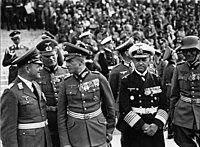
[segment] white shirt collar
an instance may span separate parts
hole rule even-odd
[[[144,71],[144,73],[141,73],[135,69],[136,73],[140,75],[141,76],[145,76],[147,72],[147,70]]]
[[[28,80],[25,79],[19,75],[18,76],[29,88],[33,93],[33,91],[32,82]]]

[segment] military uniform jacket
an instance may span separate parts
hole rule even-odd
[[[2,142],[4,147],[47,147],[51,147],[51,140],[49,132],[47,126],[42,128],[32,129],[18,129],[18,124],[24,124],[41,122],[46,120],[47,119],[46,114],[46,106],[45,99],[46,99],[39,86],[36,82],[34,84],[37,89],[38,97],[36,97],[33,93],[28,87],[21,79],[17,77],[12,83],[10,88],[6,89],[5,90],[1,98],[1,136]],[[46,145],[45,144],[46,141]]]
[[[58,132],[57,125],[57,111],[58,95],[60,83],[64,81],[64,77],[68,75],[67,74],[69,75],[68,70],[63,68],[60,66],[56,66],[53,72],[49,68],[45,67],[44,66],[43,70],[41,74],[41,77],[38,82],[40,85],[43,92],[44,93],[47,100],[46,102],[47,106],[47,110],[48,124],[51,134],[54,134]],[[48,107],[48,106],[52,106],[56,109],[52,109],[52,107]]]
[[[181,96],[188,97],[194,100],[195,101],[196,99],[200,99],[200,64],[198,61],[194,66],[190,66],[188,62],[183,62],[179,64],[178,64],[173,75],[172,84],[172,94],[170,98],[170,108],[173,115],[173,123],[176,125],[190,129],[193,129],[194,124],[196,124],[197,128],[197,130],[200,130],[200,103],[194,103],[186,102],[181,99]]]
[[[110,84],[111,90],[112,88],[113,95],[115,100],[117,100],[117,99],[119,95],[120,85],[121,83],[121,79],[125,76],[131,73],[132,70],[129,63],[125,62],[123,62],[119,64],[114,67],[109,74],[109,76],[108,80]]]
[[[159,81],[158,75],[153,74],[149,72],[146,73],[145,77],[142,77],[134,71],[129,75],[125,76],[122,80],[121,85],[119,99],[119,111],[124,123],[124,128],[123,132],[125,139],[130,146],[139,147],[160,147],[164,146],[163,127],[166,122],[167,118],[167,106],[166,99],[163,93],[160,80]],[[159,129],[153,137],[150,137],[143,133],[141,128],[145,123],[149,124],[154,123],[158,126]],[[145,108],[153,109],[158,108],[154,113],[148,112],[146,114],[137,112]],[[145,81],[141,80],[145,78]],[[147,111],[149,109],[144,109]],[[141,142],[141,138],[143,138]]]
[[[23,54],[24,54],[24,52],[28,50],[28,47],[25,46],[21,44],[18,45],[18,48],[14,43],[13,45],[7,48],[6,48],[4,57],[3,62],[2,61],[3,66],[7,66],[11,65],[11,62],[15,59]]]
[[[79,77],[75,75],[71,75],[71,76],[65,79],[61,86],[59,91],[58,112],[58,125],[59,133],[61,144],[61,146],[68,145],[79,147],[97,146],[106,143],[106,134],[112,134],[114,130],[115,126],[115,116],[114,99],[108,82],[103,75],[98,72],[93,72],[86,70]],[[93,112],[99,109],[100,107],[103,113],[93,118],[85,119],[80,119],[72,117],[67,114],[68,110],[78,113],[85,114]]]

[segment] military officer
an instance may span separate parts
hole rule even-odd
[[[133,45],[133,40],[134,39],[130,38],[128,40],[116,48],[115,50],[119,52],[121,56],[122,60],[120,64],[116,65],[111,71],[109,74],[109,76],[108,80],[110,84],[113,94],[114,98],[116,102],[116,115],[120,116],[119,115],[119,105],[118,107],[119,99],[119,91],[122,77],[124,77],[126,75],[131,73],[132,69],[132,64],[130,56],[129,57],[128,52],[129,48]]]
[[[38,81],[47,99],[47,117],[49,121],[49,127],[52,139],[53,147],[60,147],[60,143],[59,138],[57,124],[57,111],[58,93],[58,89],[65,76],[67,76],[67,74],[69,74],[67,69],[62,67],[58,65],[57,56],[57,49],[58,43],[54,40],[50,39],[46,39],[42,41],[36,46],[39,51],[40,51],[41,55],[42,61],[44,65],[43,71],[41,73],[41,77]]]
[[[61,143],[61,147],[107,147],[107,142],[111,141],[113,132],[115,127],[115,113],[114,100],[112,92],[108,82],[104,76],[100,73],[96,71],[90,71],[86,68],[85,61],[86,57],[89,52],[87,49],[79,47],[69,43],[65,43],[65,49],[68,53],[65,59],[67,63],[66,65],[69,71],[72,74],[68,77],[66,77],[59,90],[58,107],[58,126],[60,139]]]
[[[131,73],[133,69],[131,59],[128,53],[129,48],[133,45],[133,40],[134,39],[130,38],[128,40],[116,48],[115,50],[119,52],[121,56],[122,60],[121,63],[120,63],[113,68],[109,74],[109,76],[108,80],[110,84],[114,97],[115,101],[115,109],[117,118],[119,118],[119,93],[121,81],[122,78],[127,75]],[[121,146],[123,147],[123,132],[121,132]],[[121,131],[122,131],[119,126],[118,124],[117,129]],[[118,121],[121,121],[121,119],[118,119]]]
[[[129,75],[122,78],[120,91],[119,98],[119,108],[120,114],[123,120],[124,125],[123,129],[124,141],[124,147],[164,147],[165,145],[164,141],[163,128],[166,122],[168,116],[167,112],[167,108],[166,99],[163,93],[162,87],[161,86],[161,82],[158,76],[148,71],[148,66],[150,58],[155,52],[154,48],[146,44],[142,43],[135,43],[129,50],[129,55],[133,58],[133,62],[135,67],[134,71]]]
[[[42,63],[40,59],[39,55],[35,48],[29,50],[24,54],[13,61],[13,64],[17,64],[18,68],[18,76],[4,91],[1,98],[1,136],[3,147],[51,147],[51,140],[49,131],[47,126],[48,122],[47,123],[46,106],[46,99],[43,92],[41,90],[40,86],[34,81],[36,78],[40,78],[40,73],[42,70]]]
[[[2,64],[4,65],[2,66],[11,66],[9,67],[9,71],[8,82],[9,84],[16,78],[18,69],[16,64],[12,64],[12,60],[13,61],[18,57],[23,54],[23,53],[29,49],[29,48],[25,46],[20,43],[21,41],[21,32],[17,31],[12,31],[14,32],[11,32],[9,36],[13,42],[14,44],[10,46],[7,48],[6,48]]]
[[[169,104],[171,93],[171,83],[173,74],[176,64],[176,62],[178,58],[176,52],[172,49],[168,47],[167,49],[166,47],[163,57],[164,62],[166,59],[167,63],[167,64],[165,68],[164,69],[163,78],[163,82],[164,92],[165,90],[167,100],[168,108],[169,110]],[[173,137],[173,131],[172,122],[170,118],[168,120],[168,134],[167,138],[170,139],[174,138]]]
[[[199,62],[200,54],[200,39],[196,36],[185,36],[182,41],[182,45],[180,49],[183,53],[186,61],[178,64],[175,69],[172,79],[172,93],[170,99],[170,107],[172,122],[174,125],[174,139],[177,144],[181,147],[197,147],[200,142],[200,109],[200,60]]]

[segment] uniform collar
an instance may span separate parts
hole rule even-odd
[[[84,80],[89,73],[89,70],[86,68],[84,68],[83,71],[82,71],[77,75],[78,74],[74,74],[74,77],[79,80]]]
[[[54,68],[50,68],[45,66],[44,68],[48,71],[54,73],[56,73],[54,72],[58,69],[58,65],[57,64]]]
[[[147,73],[147,69],[144,73],[141,73],[135,69],[135,72],[142,77],[145,77]]]
[[[131,67],[131,62],[128,62],[124,60],[122,60],[122,64],[128,67]]]
[[[19,75],[17,76],[27,85],[30,90],[31,88],[31,91],[33,91],[32,82],[28,80],[27,80]]]

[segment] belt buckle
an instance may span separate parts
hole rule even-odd
[[[145,108],[145,114],[150,114],[151,112],[149,108]]]
[[[196,99],[191,99],[191,103],[194,104],[196,103]]]
[[[91,117],[91,115],[89,114],[84,114],[84,119],[90,119]]]

